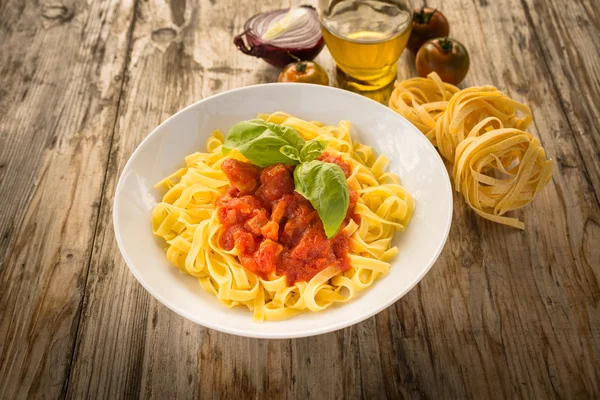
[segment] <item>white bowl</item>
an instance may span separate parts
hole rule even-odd
[[[200,101],[182,110],[158,126],[137,148],[124,168],[115,193],[113,218],[116,240],[127,264],[141,285],[163,304],[180,315],[206,327],[237,335],[262,338],[288,338],[309,336],[337,330],[359,322],[377,313],[397,301],[421,280],[437,259],[447,239],[452,217],[452,192],[447,171],[439,155],[423,134],[401,116],[379,103],[350,92],[318,85],[277,83],[252,86],[228,91]],[[415,212],[406,231],[396,233],[394,243],[399,247],[399,255],[393,260],[390,275],[381,278],[356,298],[346,304],[336,305],[318,313],[306,312],[289,320],[259,323],[253,322],[251,312],[245,307],[227,308],[212,295],[203,291],[196,278],[182,273],[168,262],[160,239],[153,236],[151,229],[151,211],[161,198],[152,185],[184,165],[184,157],[196,151],[206,151],[205,142],[212,130],[219,128],[225,133],[237,122],[253,118],[259,113],[269,113],[283,111],[307,120],[316,120],[333,125],[344,119],[352,123],[352,137],[374,148],[377,155],[383,153],[391,160],[390,170],[399,176],[403,185],[415,198]]]

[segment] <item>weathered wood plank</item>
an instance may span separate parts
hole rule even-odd
[[[131,19],[130,4],[116,1],[94,2],[35,2],[7,1],[1,5],[0,34],[0,201],[2,205],[0,223],[0,398],[54,398],[60,395],[69,372],[102,189],[124,66],[128,27]]]
[[[555,86],[555,92],[559,99],[562,108],[568,119],[587,173],[595,190],[596,197],[600,200],[600,108],[598,104],[600,97],[600,47],[597,40],[600,36],[600,15],[597,2],[588,0],[561,2],[546,0],[522,0],[526,18],[535,28],[534,40],[538,43],[541,49],[541,55],[544,59]],[[573,168],[568,159],[556,157],[560,168]]]
[[[111,221],[112,198],[119,174],[132,151],[151,130],[174,112],[203,97],[222,90],[276,79],[277,71],[273,68],[254,68],[255,61],[241,54],[243,62],[237,63],[231,42],[233,35],[250,15],[239,14],[232,20],[230,10],[238,7],[235,2],[199,2],[179,1],[165,2],[157,0],[139,3],[131,53],[109,165],[105,199],[100,215],[97,246],[94,250],[85,300],[83,317],[68,392],[68,397],[120,397],[125,394],[159,398],[170,397],[175,394],[189,398],[195,393],[215,393],[224,388],[223,383],[238,359],[229,357],[222,360],[228,367],[220,369],[209,361],[225,352],[226,346],[249,349],[247,339],[230,337],[222,346],[211,345],[211,337],[218,335],[178,317],[150,298],[129,272],[116,246]],[[248,369],[239,364],[239,379],[251,384],[247,377]],[[182,361],[189,367],[173,368],[172,363]],[[228,386],[230,391],[240,393],[236,386]],[[267,3],[262,6],[266,9],[274,6]],[[248,357],[246,350],[238,356]],[[173,347],[173,338],[179,345]]]

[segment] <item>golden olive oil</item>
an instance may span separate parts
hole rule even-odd
[[[338,81],[341,79],[347,82],[338,82],[340,86],[361,91],[377,90],[389,84],[396,78],[396,63],[407,43],[412,25],[412,9],[403,2],[390,2],[366,0],[345,0],[337,2],[332,1],[330,6],[324,9],[321,18],[323,35],[328,48],[338,67]]]

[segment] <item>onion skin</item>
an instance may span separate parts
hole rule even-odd
[[[258,33],[253,30],[250,24],[260,13],[249,19],[244,26],[244,32],[236,36],[233,41],[237,48],[245,54],[259,58],[276,67],[282,68],[298,59],[305,60],[313,60],[320,52],[324,46],[324,40],[322,34],[315,43],[308,47],[297,48],[290,46],[282,47],[276,46],[262,39]],[[280,10],[284,13],[288,10]],[[315,8],[308,6],[301,6],[306,7]],[[244,42],[244,37],[247,43]]]

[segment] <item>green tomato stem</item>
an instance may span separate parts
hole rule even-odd
[[[451,41],[447,37],[444,38],[439,40],[438,42],[443,52],[447,53],[452,51],[453,46]]]

